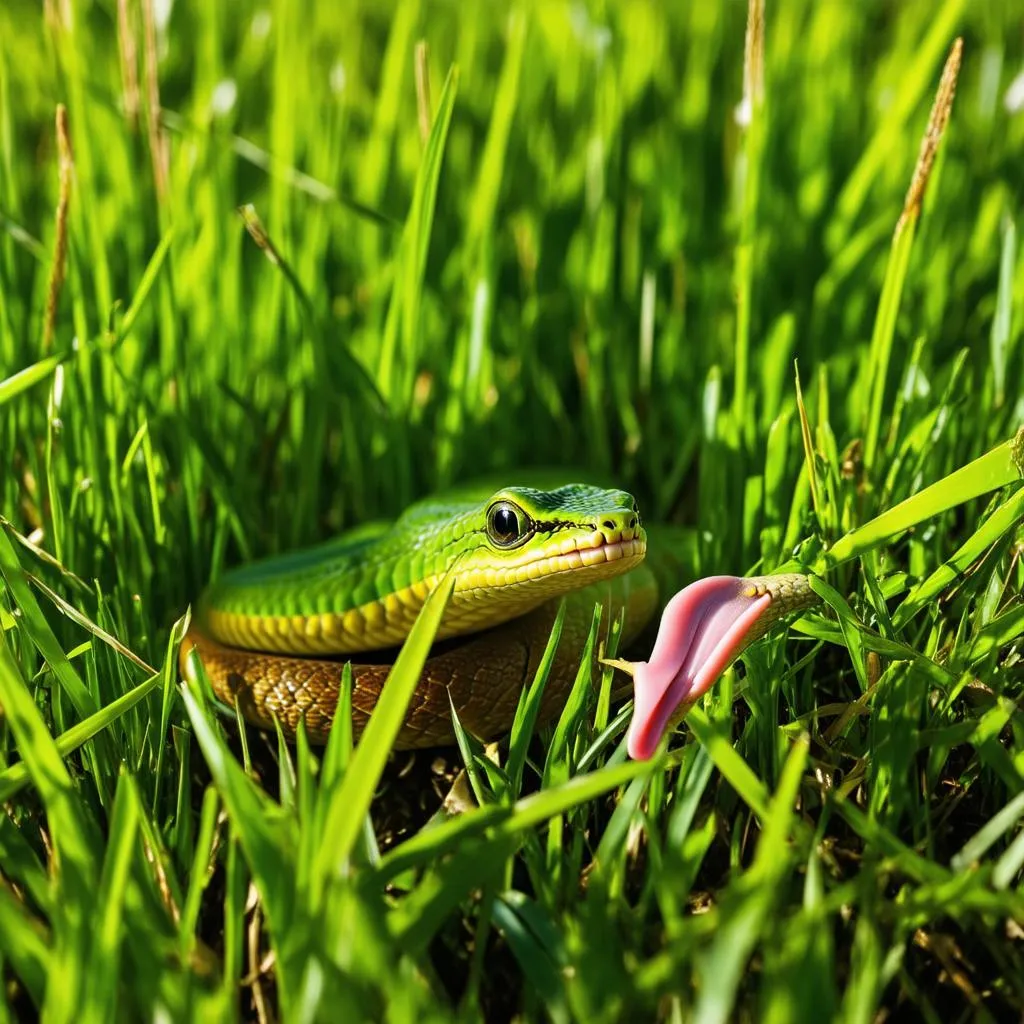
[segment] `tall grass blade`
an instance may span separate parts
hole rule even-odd
[[[311,878],[311,890],[314,907],[329,878],[344,869],[363,824],[384,765],[404,719],[409,702],[419,682],[423,668],[455,583],[455,566],[438,584],[426,600],[382,688],[380,696],[342,779],[326,810],[322,845],[316,857]]]

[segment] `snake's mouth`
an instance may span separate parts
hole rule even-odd
[[[596,543],[582,543],[565,551],[536,560],[528,565],[538,567],[540,574],[597,566],[625,559],[641,559],[646,551],[646,538],[642,536],[626,537],[607,541],[602,534],[597,534],[601,539]]]
[[[681,591],[666,605],[650,662],[633,664],[634,710],[627,741],[630,758],[644,760],[652,757],[666,730],[677,720],[708,690],[758,633],[754,629],[772,604],[772,594],[752,585],[750,580],[727,576],[717,576],[699,580]]]
[[[456,584],[456,595],[471,591],[497,595],[510,591],[524,588],[537,598],[576,588],[598,579],[627,571],[644,558],[647,546],[646,533],[641,525],[620,529],[595,529],[589,532],[569,531],[563,536],[554,535],[543,544],[475,567]]]
[[[481,569],[479,585],[496,589],[536,582],[540,584],[548,582],[554,587],[559,587],[559,578],[568,573],[573,578],[564,582],[565,589],[579,586],[584,573],[587,577],[601,577],[625,571],[642,560],[646,552],[646,536],[641,527],[630,531],[618,531],[612,535],[596,531],[592,534],[567,538],[559,543],[553,543],[514,564],[498,565]]]

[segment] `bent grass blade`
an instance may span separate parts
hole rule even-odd
[[[421,677],[424,665],[439,627],[456,579],[457,564],[450,570],[426,600],[390,672],[346,771],[327,808],[321,844],[310,875],[311,901],[315,907],[330,876],[346,865],[355,842],[362,828],[383,769],[404,720],[409,703]]]

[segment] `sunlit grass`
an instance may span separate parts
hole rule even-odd
[[[0,8],[0,780],[0,1020],[44,1012],[51,1021],[282,1015],[286,1019],[530,1019],[873,1020],[883,1008],[931,1020],[1024,1013],[1024,899],[1021,498],[1024,262],[1018,249],[1024,117],[1008,100],[1024,64],[1024,37],[1008,3],[766,3],[760,29],[741,4],[340,5],[174,3],[108,2]],[[610,479],[636,493],[648,520],[681,524],[674,556],[689,575],[803,567],[824,603],[748,652],[650,765],[628,762],[610,674],[585,665],[562,717],[535,735],[545,664],[523,699],[508,745],[489,751],[462,730],[447,763],[466,764],[470,812],[448,817],[433,790],[433,752],[389,769],[383,754],[433,627],[426,615],[378,710],[376,746],[355,746],[343,717],[323,751],[246,731],[179,682],[176,647],[188,605],[221,566],[320,539],[478,473],[511,478],[528,466]],[[422,820],[387,825],[408,790],[430,797]]]

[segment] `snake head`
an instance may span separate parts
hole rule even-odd
[[[650,661],[633,664],[634,709],[627,742],[629,756],[642,761],[652,757],[662,737],[717,680],[742,651],[786,613],[816,603],[817,599],[804,576],[794,574],[749,578],[718,576],[701,579],[683,589],[666,605]]]
[[[549,491],[517,487],[504,488],[456,523],[457,543],[435,542],[434,546],[452,552],[464,547],[448,616],[464,632],[494,625],[526,613],[546,601],[629,571],[643,560],[646,550],[646,535],[634,498],[626,492],[576,484]]]

